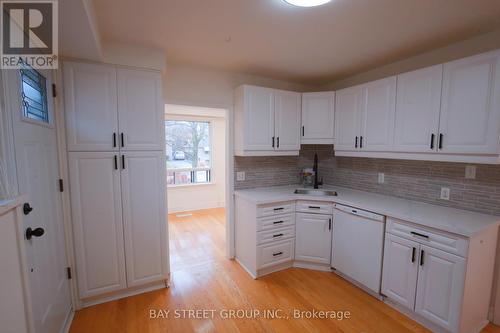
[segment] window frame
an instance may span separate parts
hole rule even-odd
[[[201,183],[174,184],[166,184],[167,188],[176,188],[196,186],[201,186],[212,185],[216,184],[214,169],[213,156],[214,158],[213,149],[214,144],[213,141],[213,119],[208,117],[195,116],[187,115],[170,115],[166,114],[164,121],[165,130],[166,132],[166,121],[203,122],[208,123],[209,127],[208,134],[209,134],[210,160],[210,168],[193,168],[171,169],[167,168],[167,177],[169,171],[174,171],[174,182],[175,180],[175,171],[180,172],[195,171],[200,171],[209,170],[209,181]]]
[[[21,76],[20,69],[17,69],[17,76],[19,81],[18,88],[20,110],[20,117],[21,121],[40,126],[47,127],[51,129],[55,129],[54,108],[54,98],[52,94],[53,75],[53,71],[49,70],[37,69],[33,69],[45,78],[45,84],[47,103],[47,112],[48,122],[43,121],[27,117],[25,113],[22,96],[23,90],[23,81]]]

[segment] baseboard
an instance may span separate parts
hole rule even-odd
[[[291,261],[289,262],[282,263],[274,266],[264,268],[257,271],[257,277],[259,278],[272,273],[290,268],[292,267],[292,263]]]
[[[248,274],[254,279],[258,278],[257,277],[257,275],[249,269],[236,257],[234,259]]]
[[[209,203],[205,203],[200,205],[196,205],[196,207],[168,207],[168,214],[172,214],[179,213],[195,211],[209,209],[218,208],[222,208],[226,207],[225,202],[211,202]]]
[[[74,316],[75,312],[72,306],[69,312],[66,317],[64,324],[62,327],[60,332],[63,333],[68,333],[70,330],[71,326]]]
[[[104,303],[136,295],[161,289],[168,288],[168,280],[163,280],[155,282],[139,287],[135,288],[131,288],[108,294],[97,296],[87,299],[81,300],[82,308]]]
[[[313,263],[298,261],[294,261],[293,263],[293,267],[307,269],[315,270],[320,271],[330,272],[331,271],[330,264],[321,264]]]

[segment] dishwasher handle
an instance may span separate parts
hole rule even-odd
[[[385,220],[385,216],[356,208],[337,204],[336,206],[335,204],[335,209],[345,213],[370,219],[382,222],[386,221]]]

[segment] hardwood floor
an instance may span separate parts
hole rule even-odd
[[[171,269],[171,288],[144,294],[87,308],[76,313],[70,331],[74,333],[127,332],[295,332],[429,332],[426,329],[332,273],[297,269],[289,269],[254,280],[234,261],[225,259],[225,214],[223,208],[192,212],[192,216],[180,217],[169,214]],[[350,319],[293,319],[294,309],[301,310],[349,311]],[[232,314],[228,310],[261,310],[261,315],[256,319],[223,319]],[[175,319],[176,315],[191,314],[182,310],[215,310],[215,312],[193,313],[198,319],[183,318]],[[282,318],[263,318],[264,310],[281,310],[276,313]],[[500,333],[500,327],[489,325],[482,333]],[[157,318],[161,310],[171,310],[167,318]],[[150,319],[151,309],[154,316]]]

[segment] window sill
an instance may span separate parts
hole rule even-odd
[[[173,185],[167,185],[167,189],[176,188],[184,188],[202,186],[207,186],[214,185],[217,183],[213,182],[210,182],[206,183],[197,183]]]

